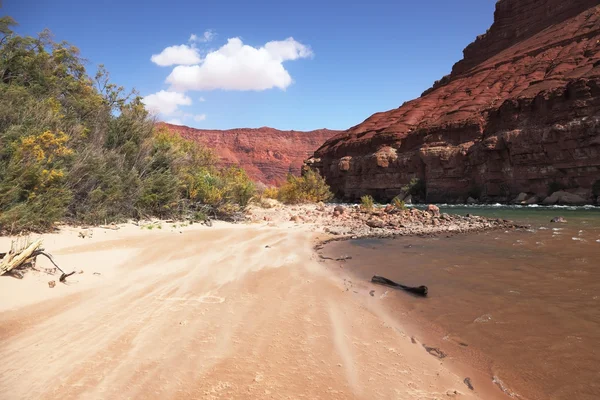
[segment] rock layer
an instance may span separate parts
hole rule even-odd
[[[249,128],[225,130],[204,130],[162,123],[160,124],[186,138],[194,140],[214,150],[223,166],[238,165],[245,169],[252,178],[267,184],[277,184],[284,180],[289,172],[299,175],[303,160],[313,153],[320,145],[339,131],[323,129],[308,132],[292,131],[282,131],[266,127],[254,129]]]
[[[374,114],[362,123],[328,140],[307,162],[307,166],[319,169],[340,198],[355,199],[365,194],[387,199],[399,194],[411,179],[416,178],[426,182],[427,201],[463,201],[470,196],[480,200],[509,201],[522,192],[544,198],[554,188],[573,192],[591,202],[594,182],[600,179],[600,8],[598,0],[501,0],[496,4],[495,21],[491,28],[465,49],[464,58],[455,65],[451,74],[438,81],[419,98],[390,111]]]

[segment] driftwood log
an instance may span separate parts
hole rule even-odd
[[[51,255],[45,252],[43,248],[41,248],[42,240],[40,239],[20,249],[17,248],[13,242],[13,247],[9,253],[1,253],[0,256],[4,256],[0,262],[0,275],[10,272],[14,269],[26,263],[34,261],[36,257],[42,255],[48,258],[53,265],[62,273],[59,279],[59,281],[64,283],[67,277],[72,275],[76,272],[65,273],[56,263]],[[16,277],[22,278],[20,274]]]
[[[423,296],[427,296],[428,292],[428,288],[425,286],[412,287],[403,285],[381,276],[374,275],[370,281],[377,284],[383,285],[394,288],[403,290],[416,295]]]

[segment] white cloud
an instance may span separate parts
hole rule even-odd
[[[215,36],[215,35],[214,31],[210,30],[208,30],[204,32],[202,36],[198,36],[195,34],[191,34],[190,38],[189,39],[190,42],[199,42],[204,43],[212,41],[212,40]]]
[[[143,101],[149,111],[154,113],[168,116],[173,115],[179,112],[178,106],[185,106],[193,104],[191,98],[181,93],[162,90],[158,92],[144,97]]]
[[[158,54],[152,55],[151,61],[160,66],[183,65],[189,65],[201,63],[201,59],[198,50],[194,47],[183,44],[178,46],[177,45],[168,47]]]
[[[171,119],[167,121],[166,122],[173,125],[178,125],[182,126],[183,124],[181,120],[177,119]]]
[[[201,97],[197,99],[199,100],[197,101],[201,102],[205,102],[207,100],[203,97]]]
[[[264,90],[274,88],[286,89],[293,81],[290,75],[282,63],[287,61],[310,57],[314,54],[309,47],[290,38],[282,41],[272,41],[258,48],[243,44],[242,40],[238,38],[232,38],[223,46],[217,50],[208,53],[203,61],[194,65],[177,65],[165,81],[171,85],[171,89],[176,91],[221,89],[228,90]]]
[[[194,121],[199,122],[206,120],[206,114],[198,114],[193,116]]]

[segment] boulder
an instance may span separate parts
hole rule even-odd
[[[560,216],[559,217],[555,217],[549,222],[554,223],[566,223],[567,221],[564,217]]]
[[[513,203],[518,204],[520,204],[526,201],[528,196],[527,193],[521,192],[513,201]]]
[[[471,197],[468,197],[467,200],[467,204],[475,204],[479,202],[475,199]]]
[[[368,220],[367,219],[366,225],[372,228],[382,228],[385,226],[385,222],[379,218],[373,217]]]
[[[525,201],[525,204],[537,204],[539,202],[539,198],[537,196],[533,196],[529,198]]]
[[[334,208],[334,211],[338,211],[340,214],[344,214],[345,210],[345,208],[343,206],[339,205]]]
[[[412,197],[409,193],[403,200],[405,203],[406,204],[412,204]]]
[[[547,197],[543,202],[544,205],[552,205],[556,204],[567,205],[578,205],[587,204],[586,200],[578,195],[570,193],[563,191],[558,191]]]
[[[440,216],[440,210],[437,206],[430,204],[429,206],[428,204],[426,211],[432,215],[435,216]]]

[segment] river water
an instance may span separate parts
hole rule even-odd
[[[421,340],[437,346],[458,364],[467,364],[480,371],[480,378],[472,380],[474,387],[494,381],[496,390],[517,398],[537,400],[559,399],[598,400],[600,394],[600,208],[551,207],[453,206],[440,205],[442,212],[498,217],[532,225],[529,231],[494,231],[477,234],[430,238],[366,239],[328,244],[324,251],[332,255],[349,255],[353,258],[344,263],[344,270],[363,282],[367,282],[374,273],[411,286],[426,285],[430,289],[428,298],[420,299],[404,293],[373,285],[376,293],[399,320],[415,322]],[[562,224],[550,223],[551,217],[562,216],[569,222]]]

